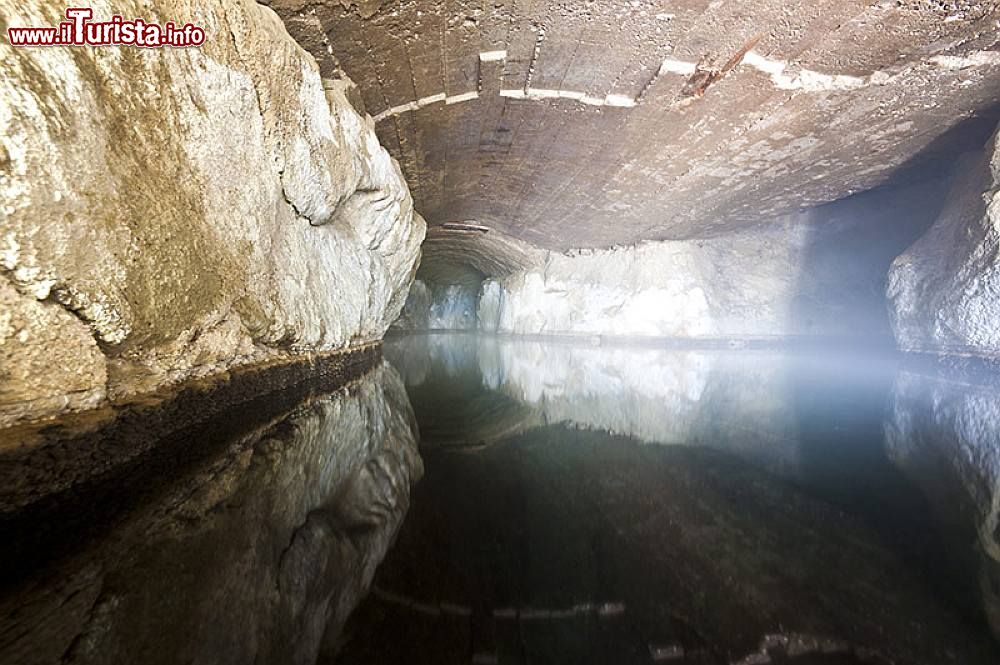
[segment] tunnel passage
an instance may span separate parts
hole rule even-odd
[[[449,222],[430,229],[422,247],[421,263],[402,314],[393,327],[397,330],[471,330],[479,328],[478,311],[485,284],[541,266],[545,259],[545,253],[539,249],[486,226],[472,222]]]
[[[956,171],[983,168],[956,162],[963,152],[982,151],[996,125],[1000,70],[995,5],[979,3],[887,2],[640,2],[345,2],[270,0],[293,36],[315,56],[325,77],[351,77],[357,104],[372,116],[378,137],[400,164],[416,203],[431,228],[412,298],[396,329],[475,329],[509,333],[729,339],[865,338],[890,343],[899,317],[885,314],[889,265],[938,219]],[[512,261],[497,237],[524,245]],[[934,330],[925,311],[919,326]]]
[[[994,665],[1000,661],[1000,137],[1000,5],[972,0],[119,0],[116,12],[208,27],[203,48],[22,48],[0,43],[0,534],[0,661],[15,663],[403,663],[528,665],[548,662],[727,665],[837,663]],[[52,0],[0,0],[0,24],[34,30],[66,10]]]
[[[394,325],[395,330],[474,330],[506,333],[744,340],[837,340],[891,345],[893,332],[885,294],[892,262],[941,217],[953,190],[990,173],[981,164],[1000,115],[993,107],[939,135],[929,146],[886,176],[878,187],[781,217],[759,221],[746,229],[691,238],[565,252],[545,250],[478,222],[449,222],[431,227],[424,243],[422,262],[404,312]]]

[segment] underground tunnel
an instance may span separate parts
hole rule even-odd
[[[996,665],[1000,651],[1000,3],[971,0],[104,0],[85,6],[42,0],[0,0],[0,664],[341,664]]]

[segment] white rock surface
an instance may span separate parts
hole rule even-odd
[[[967,354],[993,358],[1000,357],[1000,210],[1000,151],[995,134],[983,156],[968,156],[942,213],[932,228],[894,262],[889,274],[888,293],[892,323],[899,346],[904,350],[952,354]]]
[[[478,312],[482,330],[518,334],[565,334],[702,338],[737,337],[773,337],[803,335],[852,335],[872,332],[872,323],[844,316],[836,305],[815,305],[818,300],[868,276],[835,273],[827,267],[810,265],[812,230],[802,224],[704,240],[652,242],[633,247],[568,254],[549,253],[542,266],[483,284]],[[826,286],[839,280],[842,285],[835,291]]]
[[[346,81],[321,80],[315,61],[293,42],[275,13],[248,0],[160,1],[152,5],[129,0],[114,5],[115,14],[160,21],[194,22],[208,33],[204,47],[184,49],[92,48],[0,48],[0,269],[4,307],[0,322],[0,425],[134,394],[193,376],[306,351],[333,350],[380,338],[401,309],[415,269],[425,228],[396,164],[378,143],[371,119],[356,112],[345,95]],[[0,17],[7,26],[53,25],[63,8],[41,0],[0,0]],[[56,352],[67,352],[55,370],[66,380],[43,381],[35,378]],[[96,5],[96,19],[110,17],[110,8]]]
[[[440,285],[429,286],[423,281],[417,278],[411,288],[401,316],[393,325],[395,329],[409,331],[422,330],[472,330],[477,328],[477,294],[473,288],[462,284]]]

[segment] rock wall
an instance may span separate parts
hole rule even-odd
[[[464,284],[435,285],[429,286],[422,280],[418,279],[414,281],[400,317],[393,325],[395,329],[403,331],[448,330],[473,330],[477,328],[477,294],[475,288]]]
[[[898,344],[903,350],[953,354],[967,354],[992,358],[1000,357],[1000,199],[1000,150],[995,134],[984,153],[966,155],[942,214],[928,232],[895,260],[890,271],[887,289],[893,326]]]
[[[428,236],[419,275],[435,293],[443,292],[442,285],[460,283],[467,288],[478,288],[477,319],[480,330],[504,333],[699,338],[852,338],[891,344],[892,334],[885,305],[886,274],[893,260],[934,223],[950,184],[950,170],[938,168],[931,174],[919,164],[885,186],[789,216],[763,221],[738,233],[691,239],[653,242],[603,250],[545,251],[491,228],[478,233],[438,227]],[[429,311],[433,297],[411,304]],[[408,329],[422,329],[413,319]]]
[[[197,375],[304,352],[333,350],[380,338],[401,309],[417,263],[424,230],[398,166],[378,144],[371,119],[356,112],[348,99],[349,80],[321,79],[315,61],[293,42],[275,13],[248,0],[212,0],[194,4],[176,0],[117,2],[115,12],[129,18],[200,25],[208,36],[203,47],[182,49],[98,48],[14,48],[0,43],[0,404],[0,425],[122,399]],[[56,25],[65,6],[43,0],[0,0],[0,21],[6,26]],[[94,19],[107,20],[111,10],[97,5]]]
[[[876,266],[846,271],[844,263],[816,261],[816,230],[806,224],[795,224],[711,239],[647,243],[634,247],[549,255],[542,266],[483,284],[478,312],[481,329],[514,334],[586,334],[694,338],[824,336],[878,336],[885,327],[880,305],[871,297],[880,282]]]

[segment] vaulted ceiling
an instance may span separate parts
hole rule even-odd
[[[997,2],[909,0],[447,0],[269,0],[295,38],[318,59],[324,77],[350,76],[357,85],[359,104],[374,117],[380,140],[400,162],[419,209],[432,225],[472,221],[546,248],[604,246],[647,239],[702,237],[738,229],[881,184],[894,170],[934,156],[934,140],[969,116],[989,112],[1000,99],[1000,9]]]

